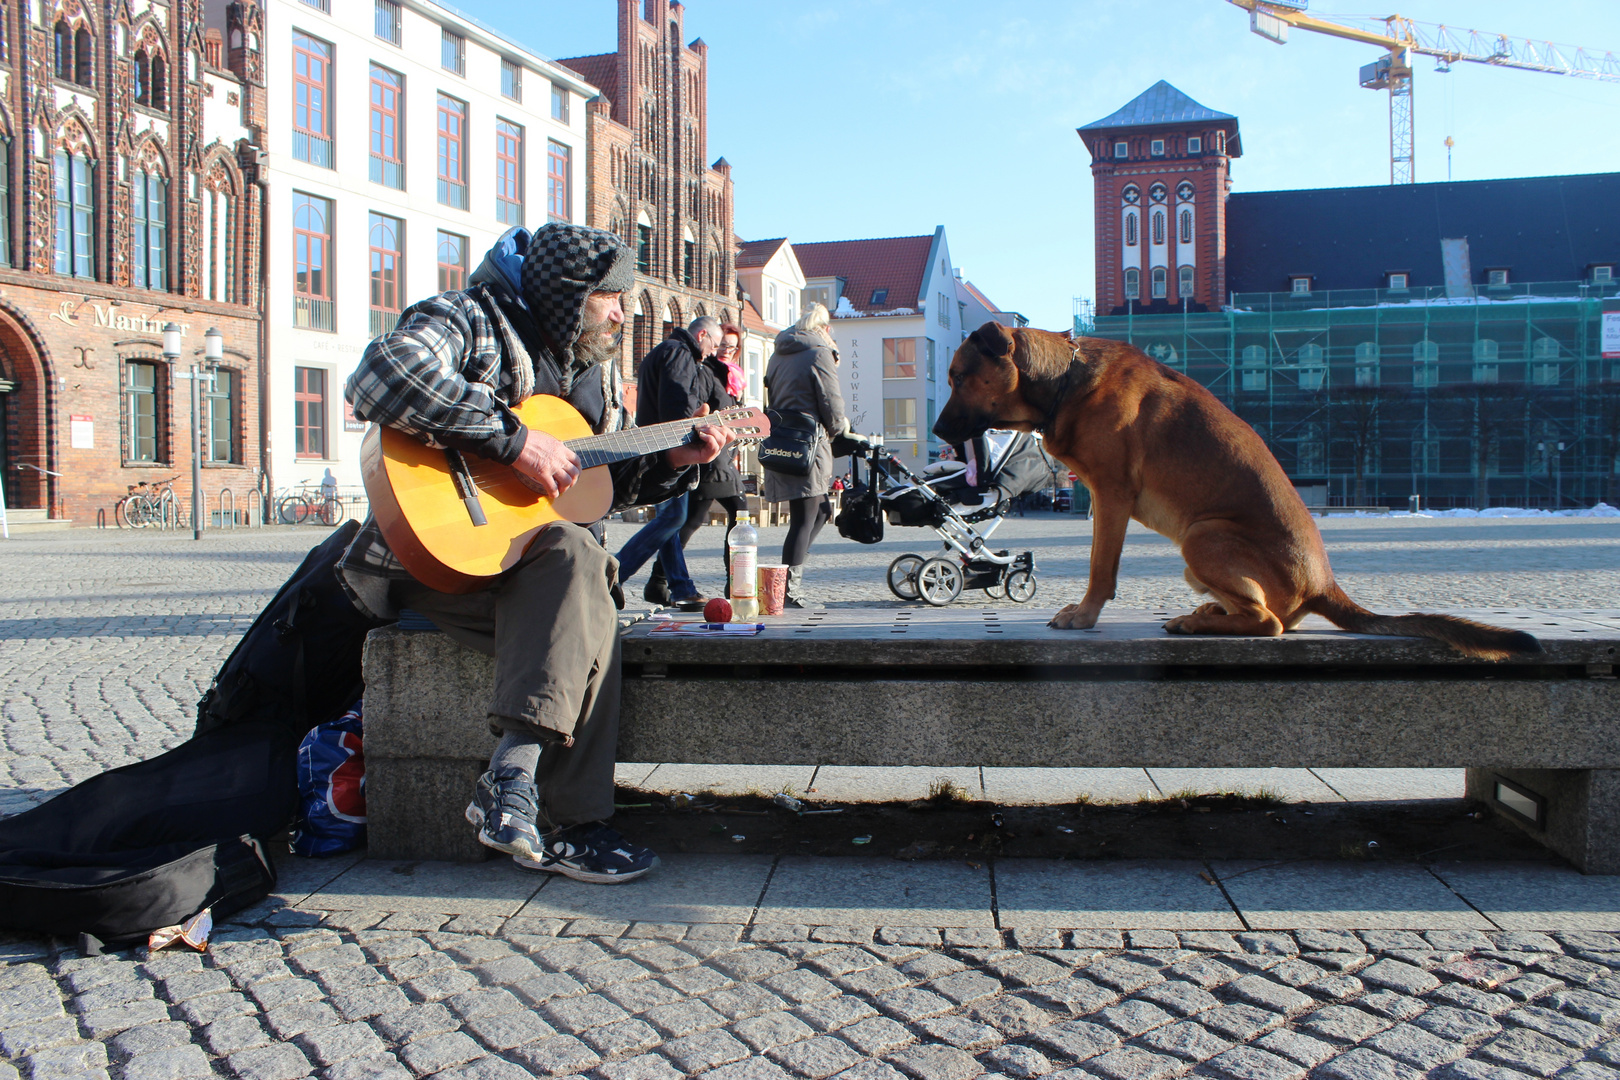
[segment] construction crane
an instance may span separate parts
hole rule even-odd
[[[1251,13],[1250,31],[1282,45],[1287,42],[1290,27],[1385,48],[1386,55],[1360,68],[1360,86],[1389,92],[1391,184],[1415,183],[1412,57],[1421,55],[1435,57],[1438,71],[1448,71],[1453,63],[1464,62],[1620,83],[1620,61],[1616,54],[1418,22],[1399,14],[1382,17],[1341,16],[1331,20],[1306,13],[1306,0],[1227,0]]]

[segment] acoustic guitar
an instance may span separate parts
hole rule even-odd
[[[597,435],[579,412],[561,398],[535,394],[513,410],[526,427],[558,438],[578,456],[582,472],[574,484],[554,500],[531,489],[513,468],[476,455],[428,445],[395,428],[372,424],[362,445],[363,479],[372,512],[395,555],[416,580],[442,592],[465,593],[487,586],[490,580],[517,563],[541,527],[560,520],[589,525],[603,518],[611,508],[614,492],[608,465],[689,443],[696,428],[725,423],[748,442],[768,436],[770,425],[760,408],[736,407],[702,417]]]

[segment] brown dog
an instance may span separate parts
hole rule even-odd
[[[1535,637],[1443,614],[1378,615],[1354,603],[1335,582],[1317,527],[1294,487],[1258,435],[1198,383],[1119,341],[1085,338],[1074,340],[1046,331],[1008,328],[988,321],[958,348],[950,364],[951,395],[932,430],[946,442],[958,443],[993,428],[1043,432],[1048,450],[1082,479],[1092,494],[1094,527],[1088,588],[1080,603],[1060,609],[1049,625],[1060,628],[1090,628],[1113,595],[1128,521],[1132,518],[1176,542],[1184,557],[1188,585],[1215,600],[1164,624],[1171,633],[1277,636],[1294,627],[1309,613],[1320,614],[1341,628],[1358,633],[1436,638],[1472,657],[1497,660],[1541,651]]]

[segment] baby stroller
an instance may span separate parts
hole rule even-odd
[[[944,553],[932,557],[908,553],[895,558],[887,570],[887,585],[898,598],[943,607],[958,598],[965,589],[983,589],[988,596],[1026,603],[1037,594],[1034,553],[989,549],[988,540],[1012,506],[1012,500],[1050,484],[1052,466],[1038,440],[1025,432],[989,431],[960,448],[959,453],[970,461],[942,461],[927,466],[919,477],[878,443],[850,455],[854,485],[836,522],[841,535],[867,544],[881,541],[883,524],[932,527],[944,543]],[[861,464],[865,464],[868,480],[861,482]]]

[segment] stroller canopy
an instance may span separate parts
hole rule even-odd
[[[973,459],[976,464],[976,483],[969,485],[966,468],[931,484],[935,491],[954,502],[986,493],[992,488],[999,489],[999,497],[1010,499],[1039,489],[1051,483],[1052,467],[1038,440],[1030,433],[999,430],[991,430],[972,440]],[[968,461],[967,444],[957,444],[956,451],[960,461]]]

